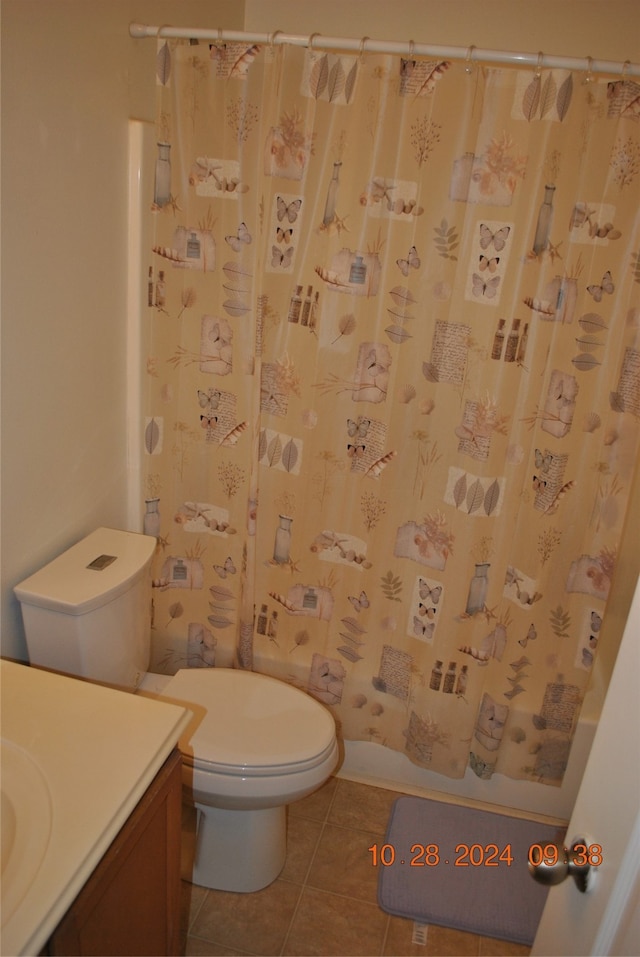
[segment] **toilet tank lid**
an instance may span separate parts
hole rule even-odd
[[[155,538],[138,533],[101,527],[74,545],[31,576],[14,587],[14,592],[21,603],[73,615],[82,615],[111,601],[128,590],[144,572],[149,564],[156,546]]]

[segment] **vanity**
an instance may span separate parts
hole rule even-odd
[[[179,952],[180,846],[182,780],[181,757],[176,745],[191,716],[186,708],[1,659],[0,664],[1,714],[0,786],[2,821],[0,953],[8,955],[71,954],[175,954]]]

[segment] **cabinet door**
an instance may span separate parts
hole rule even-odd
[[[89,955],[101,956],[133,955],[174,955],[180,953],[180,857],[182,765],[180,752],[173,751],[50,939],[47,953],[54,956]]]

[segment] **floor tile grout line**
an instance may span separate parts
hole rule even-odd
[[[380,957],[383,957],[388,935],[391,920],[390,915],[383,911],[377,903],[369,901],[317,887],[305,883],[300,890],[300,894],[285,937],[280,953],[280,957],[282,956],[291,933],[292,926],[303,896],[305,889],[321,894],[325,894],[329,896],[352,902],[359,905],[364,904],[368,906],[375,906],[385,917],[386,921],[384,931],[381,938],[380,951]]]
[[[187,922],[187,936],[189,936],[192,928],[194,925],[207,897],[207,888],[202,888],[206,891],[201,896],[200,903],[191,917],[191,908],[189,908],[189,918]],[[190,888],[192,889],[201,886],[189,882]],[[193,893],[193,890],[190,891],[190,897]]]
[[[299,885],[291,881],[285,881],[288,883],[293,883],[305,890],[307,889],[316,893],[329,895],[344,900],[350,901],[357,904],[363,904],[371,907],[375,907],[388,917],[376,901],[367,900],[324,888],[309,884]]]
[[[315,818],[310,818],[300,814],[295,815],[298,819],[313,820],[321,824],[320,831],[310,855],[308,864],[302,882],[294,881],[286,881],[299,886],[299,892],[295,907],[288,925],[280,952],[282,954],[290,935],[293,923],[298,910],[311,868],[331,810],[338,788],[337,781],[336,786],[326,809],[323,820],[319,821]],[[208,891],[204,893],[197,909],[188,921],[185,935],[212,943],[219,943],[201,937],[191,932],[206,900]],[[191,883],[191,887],[198,886]],[[251,952],[243,952],[249,954]]]
[[[330,817],[331,811],[337,795],[341,787],[339,778],[334,778],[336,784],[333,790],[333,793],[329,802],[326,813],[325,818],[325,822],[328,822]]]
[[[290,936],[293,924],[300,905],[305,888],[304,882],[302,885],[299,885],[299,890],[297,900],[286,930],[279,953],[281,956],[283,954]]]
[[[300,890],[296,904],[290,920],[287,929],[280,952],[281,956],[285,948],[291,933],[292,928],[307,884],[307,880],[311,871],[314,859],[316,854],[326,826],[326,820],[321,823],[321,827],[312,852],[311,852],[307,866],[300,888]],[[329,807],[333,800],[333,796],[330,803]]]
[[[344,803],[343,799],[348,796],[341,785],[340,779],[336,779],[335,786],[329,797],[324,813],[309,817],[305,813],[292,815],[299,819],[313,822],[320,827],[315,842],[309,845],[308,862],[302,879],[278,878],[285,883],[294,884],[298,889],[294,908],[288,921],[279,954],[283,957],[287,945],[292,939],[293,926],[301,906],[305,890],[359,904],[369,905],[373,903],[386,919],[384,924],[380,947],[378,953],[383,957],[388,946],[392,946],[392,916],[382,910],[378,902],[374,902],[313,885],[309,883],[313,865],[322,839],[326,836],[327,826],[355,834],[372,833],[378,829],[354,826],[350,824],[336,823],[330,820],[332,811]],[[208,898],[208,890],[203,888],[204,892],[192,918],[187,920],[186,937],[224,949],[230,947],[242,957],[260,957],[260,951],[256,952],[232,945],[227,945],[192,932]],[[476,939],[476,957],[483,953],[481,935],[474,935]],[[402,947],[401,953],[410,953],[413,945],[408,944],[406,952]],[[486,953],[493,953],[488,948]],[[194,889],[199,885],[191,885]]]
[[[340,827],[340,825],[333,825],[330,821],[331,812],[340,787],[340,781],[336,778],[336,784],[327,807],[325,814],[324,819],[321,823],[321,828],[309,858],[309,862],[305,873],[299,895],[286,932],[280,952],[281,956],[283,954],[291,934],[294,922],[306,888],[322,891],[322,889],[316,888],[308,883],[314,860],[327,825]],[[388,919],[382,942],[382,952],[383,952],[388,928]],[[339,897],[343,899],[356,901],[357,899],[344,895],[334,894],[334,896]],[[357,830],[359,829],[345,827],[344,830]],[[332,893],[329,890],[324,893]]]
[[[327,822],[323,822],[320,829],[319,833],[309,858],[309,860],[302,882],[303,887],[307,885],[308,879],[320,844],[327,826]]]
[[[380,952],[380,957],[384,957],[385,952],[390,928],[391,921],[391,917],[388,913],[384,932]]]
[[[213,945],[216,947],[224,949],[232,949],[244,957],[257,957],[253,951],[249,951],[235,945],[229,945],[225,943],[201,936],[197,934],[192,933],[187,936],[208,945]]]
[[[314,821],[316,823],[320,823],[324,826],[334,827],[340,830],[349,831],[359,834],[375,835],[375,836],[382,844],[384,839],[383,835],[386,832],[377,830],[375,827],[360,827],[349,824],[343,824],[328,820],[323,822],[310,818],[302,818],[301,815],[297,818],[301,820]]]
[[[332,797],[327,813],[326,822],[335,826],[356,831],[364,831],[372,833],[378,833],[378,827],[364,826],[366,825],[359,826],[351,824],[337,824],[330,819],[334,803],[339,790],[341,790],[341,782],[342,784],[342,789],[352,783],[347,779],[336,778],[337,786]],[[382,838],[386,833],[388,820],[391,808],[386,809],[386,820],[384,826],[380,828],[379,833]],[[372,786],[364,785],[366,787],[371,787],[372,791],[376,789]]]

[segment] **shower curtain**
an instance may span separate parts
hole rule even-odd
[[[157,141],[146,318],[145,530],[159,539],[153,574],[153,668],[170,674],[183,667],[250,667],[299,686],[330,708],[344,739],[375,741],[440,774],[462,778],[468,765],[481,779],[499,773],[558,786],[562,779],[606,610],[637,455],[640,411],[640,110],[640,84],[623,77],[604,79],[565,70],[505,68],[289,46],[159,41],[157,55]]]

